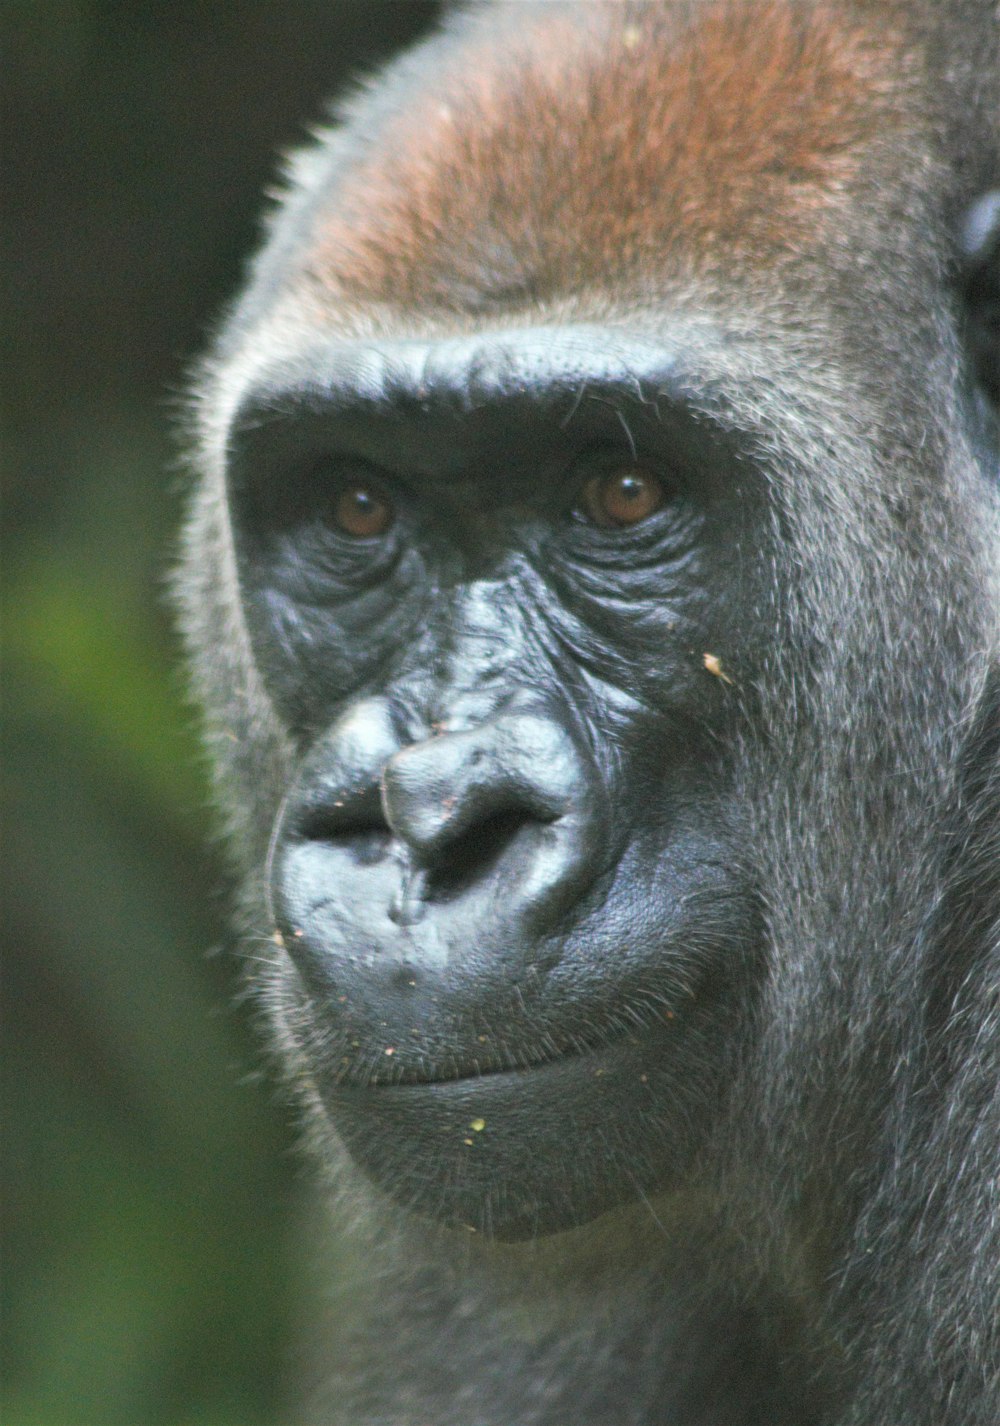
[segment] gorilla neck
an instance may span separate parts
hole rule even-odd
[[[830,1355],[829,1344],[810,1340],[804,1323],[816,1314],[800,1283],[776,1286],[756,1275],[754,1253],[735,1241],[721,1254],[720,1240],[729,1235],[709,1202],[674,1199],[612,1213],[584,1228],[526,1244],[500,1245],[419,1224],[415,1233],[396,1227],[353,1234],[358,1272],[339,1270],[352,1298],[330,1314],[337,1341],[321,1365],[323,1387],[343,1412],[345,1395],[360,1419],[403,1421],[415,1403],[436,1399],[435,1426],[467,1426],[478,1403],[490,1403],[491,1419],[531,1423],[568,1420],[624,1426],[661,1420],[695,1426],[744,1426],[748,1390],[770,1426],[806,1426],[820,1421],[832,1382],[820,1382],[814,1364]],[[361,1360],[363,1376],[328,1378],[328,1361]],[[363,1345],[374,1337],[382,1344],[374,1374]],[[372,1274],[370,1248],[376,1237],[384,1273]],[[344,1351],[344,1322],[355,1323],[355,1348]],[[369,1298],[359,1314],[357,1283],[367,1282]],[[720,1258],[729,1259],[721,1277]]]

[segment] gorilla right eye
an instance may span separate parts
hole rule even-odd
[[[595,524],[603,528],[622,528],[638,524],[656,513],[665,504],[666,496],[662,483],[651,473],[634,466],[628,466],[591,478],[584,488],[582,502],[583,513]]]
[[[386,534],[393,524],[395,513],[392,503],[380,490],[371,483],[359,481],[344,485],[338,492],[332,504],[331,521],[340,532],[354,539],[376,539]]]

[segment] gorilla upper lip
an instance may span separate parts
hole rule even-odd
[[[556,1056],[515,1064],[495,1064],[471,1066],[456,1066],[452,1069],[441,1067],[434,1067],[424,1070],[404,1071],[397,1076],[374,1073],[369,1077],[360,1077],[353,1081],[349,1078],[337,1077],[337,1087],[355,1087],[365,1089],[391,1089],[400,1087],[445,1085],[467,1081],[484,1080],[500,1076],[526,1074],[543,1067],[558,1060],[575,1056]]]
[[[390,1043],[337,1068],[334,1078],[338,1088],[376,1089],[423,1085],[428,1086],[527,1074],[541,1070],[553,1064],[597,1058],[626,1044],[640,1049],[649,1035],[634,1027],[625,1031],[609,1029],[604,1035],[557,1035],[547,1030],[544,1044],[506,1045],[479,1053],[444,1055],[423,1053],[413,1046]]]
[[[500,1075],[529,1073],[556,1061],[585,1056],[596,1051],[583,1048],[569,1050],[564,1053],[541,1053],[519,1052],[517,1056],[507,1054],[449,1063],[410,1060],[409,1064],[397,1058],[396,1046],[389,1045],[383,1050],[384,1064],[379,1062],[341,1068],[336,1075],[337,1086],[364,1088],[392,1088],[401,1086],[446,1084],[466,1080],[485,1079]]]

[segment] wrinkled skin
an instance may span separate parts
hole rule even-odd
[[[358,1243],[381,1265],[322,1369],[328,1385],[308,1417],[346,1423],[618,1423],[993,1426],[1000,1416],[998,913],[1000,908],[1000,523],[996,402],[1000,388],[1000,20],[991,5],[492,5],[460,17],[366,93],[298,169],[263,253],[202,377],[197,487],[178,588],[243,895],[249,966],[320,1158],[341,1189]]]

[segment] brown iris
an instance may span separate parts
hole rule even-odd
[[[361,482],[357,482],[343,486],[334,499],[332,511],[333,522],[342,533],[357,539],[376,538],[386,533],[392,522],[394,514],[392,506],[388,499],[374,486]]]
[[[627,527],[641,522],[656,512],[664,504],[665,494],[661,482],[653,475],[636,467],[628,466],[594,477],[586,483],[583,493],[583,508],[588,517],[600,527]]]

